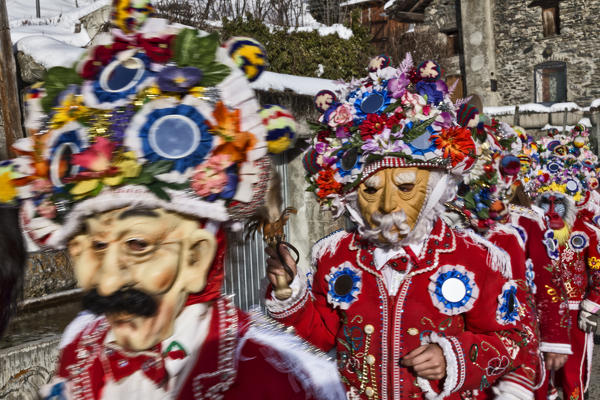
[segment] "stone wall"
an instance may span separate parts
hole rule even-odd
[[[503,104],[514,104],[534,102],[534,66],[547,61],[564,61],[567,65],[567,101],[573,101],[583,106],[587,105],[594,99],[600,97],[600,69],[596,64],[595,56],[600,52],[600,28],[595,18],[600,12],[600,0],[564,0],[559,2],[560,28],[560,35],[543,38],[541,7],[527,7],[528,2],[520,0],[496,0],[494,8],[494,27],[496,47],[496,63],[498,79],[498,89]]]

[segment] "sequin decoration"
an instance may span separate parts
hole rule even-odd
[[[336,267],[331,268],[330,272],[325,276],[328,286],[327,300],[334,308],[338,307],[343,310],[347,309],[357,300],[362,288],[362,271],[354,267],[351,263],[347,261]]]
[[[467,311],[471,309],[479,294],[479,289],[475,281],[474,273],[467,270],[464,266],[458,265],[444,265],[437,270],[430,278],[430,282],[428,288],[434,306],[444,314],[449,315],[456,315]]]

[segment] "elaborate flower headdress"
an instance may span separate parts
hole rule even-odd
[[[248,38],[235,38],[220,47],[216,36],[170,24],[165,20],[149,18],[153,9],[147,0],[134,2],[115,0],[113,7],[113,29],[110,36],[101,44],[88,50],[85,56],[72,68],[57,67],[49,69],[44,81],[31,87],[25,97],[28,137],[19,141],[14,147],[21,157],[0,164],[0,202],[22,202],[22,219],[24,228],[37,243],[59,248],[79,228],[82,218],[95,213],[130,205],[157,207],[219,222],[225,222],[249,216],[262,203],[270,175],[270,163],[267,155],[269,135],[278,141],[273,150],[281,151],[292,136],[293,126],[290,115],[283,110],[279,113],[269,110],[264,114],[247,80],[256,78],[266,63],[264,48]],[[275,126],[275,132],[268,132],[267,125]]]
[[[574,127],[569,136],[556,134],[542,138],[538,143],[539,164],[532,170],[529,188],[533,196],[546,192],[556,192],[565,194],[573,198],[574,202],[580,202],[585,198],[587,191],[598,188],[598,182],[596,169],[598,162],[598,158],[589,148],[588,138],[589,133],[585,126],[579,124]]]
[[[426,61],[415,67],[409,53],[398,68],[390,66],[389,58],[380,56],[369,64],[369,76],[344,84],[336,93],[325,90],[318,93],[315,99],[315,105],[322,114],[318,124],[314,124],[314,135],[309,149],[305,152],[303,160],[311,190],[315,193],[326,207],[330,206],[343,196],[355,190],[359,183],[382,168],[409,166],[442,169],[461,174],[473,165],[475,153],[475,147],[470,130],[456,124],[456,111],[461,103],[455,104],[450,100],[451,91],[443,80],[440,66],[433,61]]]

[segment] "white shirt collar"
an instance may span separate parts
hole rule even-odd
[[[403,255],[407,255],[406,251],[402,248],[394,249],[387,249],[376,247],[373,252],[374,263],[377,270],[381,270],[386,264],[390,260],[398,257]],[[409,247],[413,251],[415,255],[419,255],[423,246],[423,242],[418,244],[410,244]]]

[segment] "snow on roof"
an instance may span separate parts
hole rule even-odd
[[[540,129],[540,130],[544,130],[557,129],[557,130],[562,132],[563,130],[563,126],[561,125],[553,125],[547,124],[541,128]],[[583,118],[577,122],[579,123],[577,124],[581,124],[588,128],[591,128],[592,126],[591,122],[589,118]],[[568,132],[572,130],[575,126],[573,125],[565,125],[564,130],[566,132]]]
[[[337,34],[341,39],[349,40],[353,35],[353,33],[351,29],[341,24],[334,24],[330,26],[319,24],[321,26],[309,26],[293,27],[288,29],[288,33],[297,32],[311,32],[316,30],[320,36],[325,36],[333,34]]]
[[[305,95],[314,96],[321,90],[326,89],[335,91],[338,86],[337,82],[332,80],[317,78],[297,76],[266,71],[261,75],[259,79],[250,85],[256,90],[270,90],[281,91],[290,90],[298,94]]]
[[[374,0],[350,0],[340,3],[340,7],[344,7],[356,5],[373,1]]]
[[[384,8],[384,10],[388,10],[390,8],[395,4],[396,0],[389,0],[385,3]]]
[[[518,105],[519,109],[519,113],[549,113],[569,111],[585,111],[586,109],[573,102],[566,102],[564,103],[555,103],[549,106],[537,103],[529,103]],[[484,107],[484,113],[491,116],[498,116],[514,114],[516,107],[514,104],[509,106],[500,106]],[[600,106],[600,101],[597,105]]]

